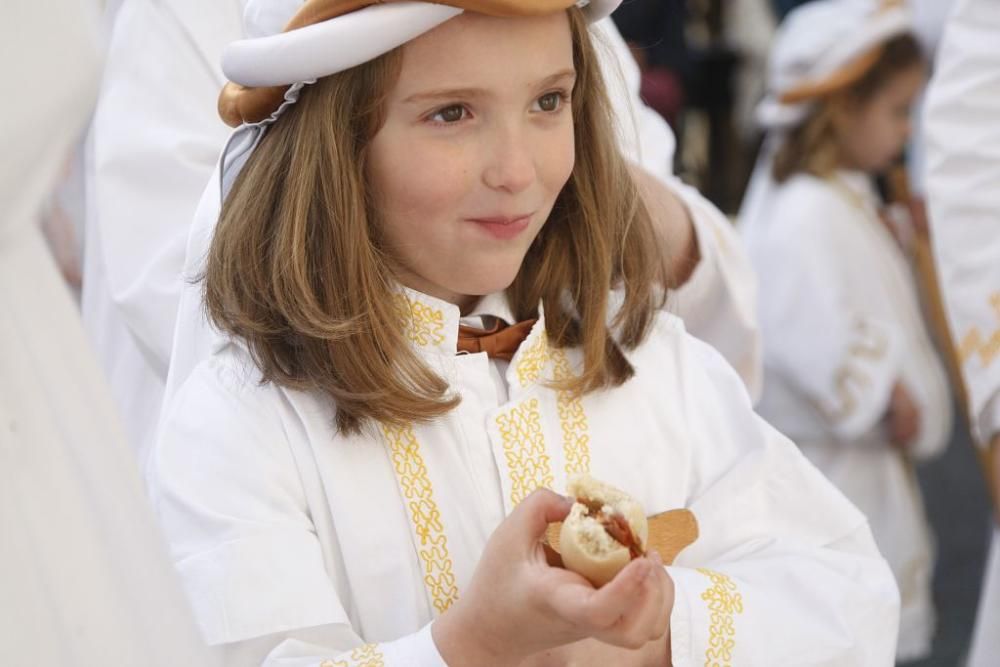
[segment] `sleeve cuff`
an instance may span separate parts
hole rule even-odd
[[[674,601],[670,619],[672,667],[694,667],[695,663],[692,653],[692,613],[690,597],[694,583],[688,575],[690,571],[682,568],[666,567],[667,571],[674,583]]]
[[[675,584],[674,607],[671,614],[671,646],[673,667],[693,667],[704,664],[735,664],[737,617],[743,614],[743,598],[738,586],[729,576],[711,570],[668,567],[667,570]]]
[[[387,666],[414,667],[448,667],[437,648],[431,633],[432,623],[428,623],[418,632],[403,639],[383,645]]]

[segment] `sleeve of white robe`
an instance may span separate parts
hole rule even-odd
[[[389,643],[366,646],[351,628],[349,618],[326,567],[295,462],[280,418],[274,409],[274,388],[247,381],[213,359],[199,366],[176,396],[154,455],[154,493],[161,522],[170,542],[173,558],[207,643],[222,645],[231,656],[267,655],[264,665],[287,666],[359,664],[355,661],[380,656],[386,666],[444,667],[427,628]],[[322,651],[298,638],[303,628],[324,628]],[[259,651],[260,640],[273,642],[267,650]],[[230,658],[232,664],[248,663]]]
[[[732,225],[721,212],[695,189],[672,177],[666,184],[680,199],[687,209],[695,229],[700,257],[700,261],[687,281],[671,294],[672,310],[683,319],[689,332],[717,349],[743,380],[754,403],[760,398],[763,381],[763,359],[761,335],[757,309],[757,278],[742,243]]]
[[[837,217],[858,215],[849,205],[831,193],[813,189],[782,207],[782,212],[769,220],[767,234],[756,235],[750,247],[759,282],[761,327],[764,333],[765,362],[813,401],[835,434],[848,441],[857,439],[877,425],[886,413],[893,385],[900,378],[903,359],[901,336],[894,321],[861,315],[852,304],[852,294],[843,288],[843,267],[830,231],[837,223]]]
[[[737,371],[755,400],[759,397],[763,375],[761,344],[756,311],[755,277],[749,261],[730,223],[722,213],[695,189],[682,183],[673,173],[673,162],[676,140],[670,127],[660,115],[644,103],[640,95],[641,76],[638,66],[611,18],[595,24],[594,30],[598,39],[598,53],[618,127],[620,148],[627,159],[650,173],[681,200],[692,221],[700,255],[699,263],[688,281],[674,291],[671,302],[673,311],[683,319],[689,332],[716,347]]]
[[[123,29],[114,31],[108,68],[93,125],[95,221],[101,229],[99,257],[103,263],[112,300],[153,365],[166,375],[180,292],[188,231],[200,194],[230,132],[216,112],[216,98],[225,81],[217,59],[225,44],[241,37],[241,12],[238,0],[223,0],[207,4],[184,0],[161,2],[141,0],[124,5],[117,19],[128,27],[156,25],[156,30]]]
[[[899,613],[899,596],[891,571],[878,552],[865,519],[783,436],[754,414],[740,380],[711,348],[691,339],[692,352],[686,356],[684,396],[690,403],[692,441],[688,506],[698,519],[701,535],[668,569],[677,589],[671,620],[673,667],[709,664],[881,667],[893,664]]]
[[[945,30],[926,107],[928,203],[938,269],[953,336],[956,343],[969,396],[972,425],[983,443],[1000,431],[1000,121],[1000,3],[990,1],[960,0]]]

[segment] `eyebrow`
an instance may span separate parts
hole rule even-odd
[[[488,91],[481,88],[452,88],[434,90],[417,93],[406,98],[402,102],[406,104],[418,103],[439,100],[448,100],[481,97],[488,95]],[[575,79],[577,74],[575,69],[569,68],[555,73],[538,81],[532,86],[540,89],[545,88],[565,79]]]

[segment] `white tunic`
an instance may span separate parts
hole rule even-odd
[[[765,384],[759,412],[800,445],[805,454],[868,516],[877,542],[891,564],[901,588],[902,606],[899,658],[911,658],[928,653],[935,628],[931,590],[934,550],[910,459],[934,456],[947,445],[951,424],[951,406],[946,375],[925,330],[914,282],[904,256],[878,217],[876,194],[867,175],[842,171],[826,180],[799,174],[776,188],[747,232],[748,247],[759,276],[761,325],[764,334]],[[918,435],[906,457],[891,445],[884,422],[892,386],[900,380],[917,403],[921,418]]]
[[[753,413],[743,382],[712,348],[686,335],[678,318],[661,312],[647,341],[629,355],[638,375],[621,387],[576,398],[545,386],[576,371],[581,355],[549,347],[541,319],[505,370],[480,354],[455,355],[459,318],[457,307],[408,291],[399,304],[410,314],[407,334],[427,364],[448,380],[463,401],[454,411],[430,424],[399,429],[375,428],[371,435],[347,437],[334,431],[332,406],[319,396],[262,384],[247,354],[232,342],[195,369],[168,411],[152,468],[158,507],[178,566],[206,637],[213,644],[233,643],[234,655],[264,635],[273,649],[265,665],[442,665],[427,626],[462,594],[491,532],[518,502],[539,486],[563,491],[568,474],[585,470],[632,493],[650,513],[687,506],[696,515],[702,536],[668,568],[678,590],[671,621],[674,666],[682,667],[714,661],[744,665],[891,665],[898,620],[898,594],[889,569],[877,551],[863,516],[782,436]],[[285,639],[312,625],[327,627],[323,648]]]
[[[218,117],[215,100],[225,80],[218,65],[223,46],[241,36],[241,8],[238,0],[221,0],[207,3],[194,0],[130,0],[119,10],[111,40],[102,89],[89,140],[88,177],[89,204],[85,243],[83,305],[84,320],[125,422],[127,435],[142,463],[154,438],[167,373],[178,304],[187,234],[200,192],[210,174],[229,131]]]
[[[928,94],[926,121],[928,152],[928,203],[938,269],[950,322],[968,392],[971,423],[982,444],[1000,432],[1000,123],[1000,48],[1000,4],[992,0],[958,0],[942,41],[935,76]],[[1000,648],[1000,525],[996,525],[969,658],[970,667],[995,665]]]

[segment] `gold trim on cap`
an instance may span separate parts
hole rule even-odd
[[[851,86],[865,76],[878,61],[884,50],[884,44],[872,49],[834,72],[829,76],[819,81],[809,81],[794,87],[782,94],[779,99],[781,103],[791,105],[802,103],[822,97]]]

